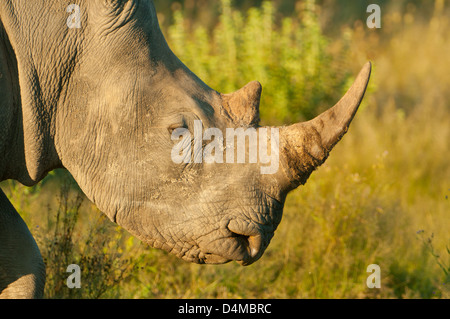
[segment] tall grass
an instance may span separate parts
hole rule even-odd
[[[94,206],[78,198],[75,191],[63,187],[59,202],[55,201],[52,183],[28,189],[10,181],[1,185],[37,238],[48,267],[47,297],[198,298],[450,298],[450,240],[448,233],[450,222],[450,157],[449,60],[442,54],[450,51],[448,12],[442,1],[436,1],[432,19],[425,20],[412,4],[405,13],[385,10],[382,30],[368,30],[362,20],[349,27],[342,26],[339,37],[329,39],[322,34],[318,21],[318,6],[311,0],[298,2],[299,13],[288,17],[278,17],[269,1],[244,13],[234,10],[229,0],[223,0],[220,19],[216,27],[209,31],[199,23],[189,23],[180,11],[174,12],[174,22],[165,33],[173,51],[211,87],[223,92],[233,91],[252,79],[260,80],[264,87],[261,113],[264,122],[270,124],[289,123],[309,118],[336,102],[352,81],[352,76],[367,59],[373,60],[374,70],[368,93],[348,133],[336,147],[325,164],[301,187],[288,196],[282,221],[262,260],[246,268],[233,263],[219,266],[206,266],[186,263],[162,251],[146,248],[120,228],[107,221]],[[82,290],[69,290],[64,283],[69,274],[65,272],[68,262],[82,265]],[[367,267],[377,263],[381,269],[381,289],[370,289],[366,287]]]

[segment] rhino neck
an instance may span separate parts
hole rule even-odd
[[[20,103],[20,99],[17,69],[17,62],[15,58],[6,33],[0,20],[0,110],[0,181],[11,177],[15,175],[11,166],[11,162],[23,162],[20,158],[16,158],[18,154],[14,154],[13,146],[15,140],[19,142],[17,124],[21,123],[17,120]]]
[[[0,140],[0,180],[15,179],[28,186],[36,184],[51,170],[61,166],[53,142],[54,131],[53,114],[60,97],[61,81],[54,83],[48,83],[52,78],[51,72],[59,72],[46,68],[40,57],[44,55],[47,60],[56,58],[48,55],[43,51],[45,43],[39,43],[40,39],[36,25],[43,22],[34,20],[36,12],[33,7],[29,8],[19,8],[17,4],[9,2],[0,4],[1,29],[0,60],[0,72],[5,75],[0,83],[1,97],[7,96],[0,104],[2,116],[0,114],[2,138]]]

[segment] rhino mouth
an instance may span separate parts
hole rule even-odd
[[[204,211],[196,206],[190,207],[188,211],[197,211],[196,218],[184,218],[189,214],[183,209],[176,215],[182,217],[177,220],[165,220],[156,227],[151,229],[142,229],[134,234],[148,245],[154,248],[161,249],[185,261],[200,264],[224,264],[234,261],[243,266],[251,265],[261,258],[268,246],[281,220],[283,203],[268,196],[262,199],[232,203],[236,207],[229,207],[225,210],[216,211],[211,221],[212,213]],[[224,206],[231,203],[216,200],[214,204]]]
[[[259,259],[263,254],[273,236],[273,231],[271,226],[271,231],[265,231],[261,229],[262,227],[257,227],[253,225],[244,227],[238,221],[231,221],[224,230],[219,231],[227,236],[222,236],[212,241],[199,243],[199,248],[198,263],[213,264],[222,264],[234,261],[243,266],[250,265]]]
[[[262,241],[260,237],[253,236],[249,237],[241,235],[236,235],[234,239],[236,243],[233,255],[226,252],[213,252],[208,250],[199,254],[199,263],[212,264],[222,264],[234,261],[244,266],[250,265],[259,259],[262,254],[260,254],[260,249]]]

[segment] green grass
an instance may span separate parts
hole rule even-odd
[[[71,181],[71,177],[59,170],[35,188],[26,188],[10,181],[2,183],[3,188],[36,237],[47,264],[48,280],[45,295],[50,298],[337,298],[450,298],[450,239],[448,233],[450,222],[450,154],[449,61],[442,54],[450,51],[449,26],[445,9],[438,0],[431,20],[420,19],[420,13],[411,9],[403,15],[394,11],[385,13],[381,30],[369,31],[361,21],[349,27],[342,26],[340,37],[329,39],[322,34],[313,1],[304,1],[300,16],[278,17],[269,2],[244,14],[232,8],[229,1],[223,0],[219,25],[210,30],[186,20],[180,10],[174,13],[174,23],[165,33],[174,52],[208,84],[220,91],[229,92],[256,78],[264,85],[261,113],[265,124],[289,123],[312,116],[335,102],[348,87],[359,68],[370,58],[374,66],[373,77],[366,97],[348,133],[332,152],[326,163],[301,187],[288,196],[282,221],[264,256],[255,264],[244,268],[234,263],[218,266],[195,265],[184,262],[164,252],[146,247],[103,216],[91,203],[79,196],[76,186],[59,186]],[[72,291],[65,286],[65,266],[76,262],[82,267],[82,289]],[[371,263],[381,266],[381,289],[366,288],[367,268]]]

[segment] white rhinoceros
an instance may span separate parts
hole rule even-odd
[[[0,0],[0,180],[13,179],[27,186],[35,185],[54,168],[65,168],[70,172],[88,198],[112,220],[149,245],[166,250],[189,262],[219,264],[234,260],[246,266],[259,259],[268,245],[281,219],[285,199],[288,192],[305,183],[311,173],[324,162],[333,147],[345,133],[363,97],[371,70],[370,63],[366,64],[348,92],[335,106],[311,121],[284,127],[259,127],[260,84],[254,81],[233,94],[221,94],[207,86],[178,59],[169,48],[159,27],[154,6],[151,0],[78,0],[74,20],[69,20],[67,8],[71,1],[44,0]],[[38,248],[26,225],[0,190],[0,297],[42,297],[45,279],[45,268]],[[265,174],[261,169],[269,164],[261,156],[251,156],[252,144],[241,146],[233,140],[221,145],[227,152],[226,160],[221,159],[219,133],[238,132],[239,127],[258,139],[259,151],[277,155],[273,171]],[[174,146],[183,156],[174,160]],[[215,144],[204,145],[215,134]],[[234,149],[243,160],[234,161]],[[208,148],[213,159],[204,157]],[[271,144],[270,152],[262,146]]]

